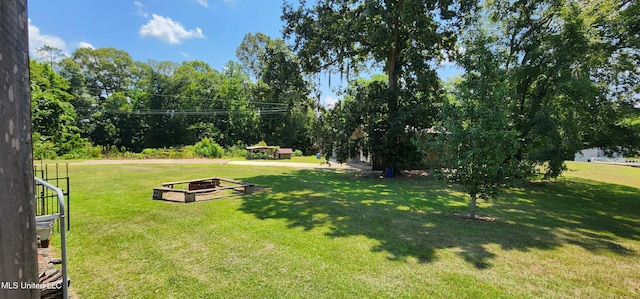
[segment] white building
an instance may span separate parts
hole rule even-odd
[[[586,162],[599,161],[624,161],[624,157],[619,153],[614,153],[612,157],[607,157],[602,149],[598,148],[591,148],[585,149],[580,151],[576,153],[574,157],[574,161]]]

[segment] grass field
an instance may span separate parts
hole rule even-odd
[[[381,297],[483,298],[639,298],[640,291],[640,169],[572,163],[566,177],[553,182],[537,183],[507,192],[496,202],[480,202],[479,215],[494,217],[496,221],[469,221],[454,215],[467,212],[466,196],[449,186],[423,178],[382,179],[347,173],[286,168],[217,165],[71,165],[71,230],[68,236],[70,278],[82,298],[163,298],[270,297],[343,298]],[[152,188],[162,182],[211,176],[233,178],[257,184],[268,189],[264,192],[203,202],[182,204],[151,200]]]
[[[270,160],[254,159],[249,161],[256,162],[272,162],[277,161],[275,162],[292,163],[302,163],[319,164],[327,161],[324,158],[318,159],[314,156],[297,156],[289,159],[275,160]],[[227,159],[232,160],[241,161],[245,161],[249,160],[244,157],[232,157]]]

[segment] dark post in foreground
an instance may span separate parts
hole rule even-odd
[[[38,283],[37,272],[37,255],[34,196],[34,182],[32,166],[31,125],[28,42],[28,25],[26,0],[0,0],[0,7],[0,298],[37,298],[40,292],[33,286]]]

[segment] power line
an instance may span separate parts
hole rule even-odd
[[[289,105],[287,103],[275,102],[264,102],[252,100],[241,101],[237,100],[222,99],[218,98],[198,97],[187,96],[167,94],[163,94],[143,92],[143,94],[148,96],[165,97],[180,99],[187,100],[210,101],[217,102],[222,102],[235,103],[240,102],[252,104],[257,105],[263,105],[280,106],[284,107]],[[103,89],[95,88],[85,88],[83,89],[90,91],[98,91],[103,92]],[[119,91],[123,93],[126,93],[126,91]]]
[[[170,109],[142,109],[127,111],[129,110],[99,109],[79,108],[78,111],[94,112],[98,112],[110,114],[146,115],[167,115],[171,116],[182,115],[192,115],[215,116],[220,116],[232,114],[235,111],[228,109],[216,109],[200,110],[188,109],[184,110]],[[281,114],[286,114],[289,109],[281,108],[263,108],[265,109],[246,110],[260,115]]]
[[[98,112],[110,114],[145,115],[168,115],[170,116],[183,115],[220,116],[232,114],[236,110],[232,108],[204,109],[170,109],[166,108],[144,109],[125,110],[111,109],[87,108],[76,108],[77,111],[94,112]],[[272,115],[285,114],[289,112],[289,107],[288,103],[269,102],[263,102],[252,100],[233,100],[216,98],[200,97],[195,97],[176,95],[142,92],[142,95],[149,96],[175,98],[181,100],[187,100],[219,102],[223,102],[235,104],[239,103],[252,105],[254,107],[246,107],[244,111],[250,111],[259,115]],[[104,92],[104,89],[94,88],[86,88],[85,86],[84,91],[97,91]],[[127,100],[131,98],[126,94],[127,90],[121,92],[127,96]],[[85,93],[86,96],[92,97],[92,96]],[[113,94],[114,92],[109,93]]]

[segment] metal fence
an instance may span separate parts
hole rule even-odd
[[[595,157],[590,160],[590,162],[597,163],[613,165],[618,165],[636,167],[640,167],[640,159],[633,159],[617,158],[618,159],[611,158],[603,158]]]
[[[44,164],[42,161],[38,164],[34,165],[34,176],[39,178],[48,183],[62,190],[64,198],[66,202],[66,226],[67,230],[70,230],[70,218],[69,214],[70,208],[70,185],[68,168],[68,164],[61,166],[58,164],[52,165]],[[57,193],[51,189],[36,181],[35,186],[36,216],[56,214],[60,213]]]

